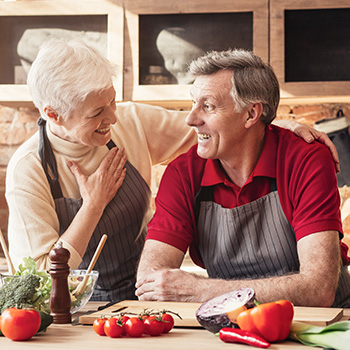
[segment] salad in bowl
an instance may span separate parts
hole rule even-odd
[[[29,257],[23,259],[23,263],[19,265],[18,269],[14,275],[1,274],[0,301],[0,311],[19,303],[32,307],[42,312],[50,313],[50,308],[49,304],[52,281],[51,275],[46,271],[38,271],[36,263],[33,258]],[[68,286],[71,297],[71,313],[73,314],[80,310],[90,299],[94,291],[99,274],[98,271],[92,271],[88,274],[86,270],[71,270],[68,279]],[[76,290],[83,281],[85,277],[87,280],[84,284],[84,288],[77,293]]]

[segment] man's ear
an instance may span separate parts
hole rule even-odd
[[[58,125],[62,125],[61,120],[62,119],[57,111],[52,108],[49,106],[48,106],[44,108],[44,112],[48,118],[49,120]]]
[[[263,108],[262,103],[260,102],[256,102],[258,103],[255,103],[248,109],[247,114],[247,118],[246,125],[245,123],[246,128],[249,128],[254,125],[259,121],[262,114]]]

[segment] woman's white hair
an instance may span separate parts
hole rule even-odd
[[[41,115],[45,117],[44,108],[49,106],[58,112],[61,116],[67,116],[83,102],[89,93],[100,91],[110,88],[113,84],[113,80],[116,75],[114,65],[96,50],[81,41],[76,40],[50,39],[41,46],[38,54],[32,65],[28,74],[27,83],[31,93],[34,104],[39,110]]]

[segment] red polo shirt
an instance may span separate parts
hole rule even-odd
[[[226,174],[222,169],[218,160],[207,160],[200,158],[197,154],[197,146],[193,146],[188,152],[180,156],[169,164],[163,176],[156,199],[156,212],[149,226],[147,238],[161,241],[171,245],[185,252],[191,246],[191,255],[195,262],[202,265],[195,253],[197,233],[194,212],[194,198],[201,186],[214,186],[214,201],[226,208],[231,208],[243,205],[262,197],[270,192],[270,178],[275,178],[282,207],[287,219],[294,229],[297,240],[312,233],[329,230],[337,230],[343,237],[340,215],[340,200],[334,164],[329,150],[322,144],[314,142],[310,145],[289,131],[275,126],[268,126],[266,130],[264,146],[258,161],[247,181],[241,188],[230,181]],[[344,244],[343,257],[346,261],[346,248]]]

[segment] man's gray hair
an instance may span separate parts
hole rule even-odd
[[[262,59],[250,51],[239,49],[231,49],[223,52],[212,51],[192,62],[189,67],[189,73],[194,77],[213,74],[218,71],[223,70],[230,70],[233,72],[232,77],[232,88],[231,93],[238,110],[241,110],[251,104],[261,102],[263,106],[263,110],[261,120],[267,125],[271,123],[276,116],[276,114],[280,98],[279,84],[276,76],[271,66],[263,62]]]

